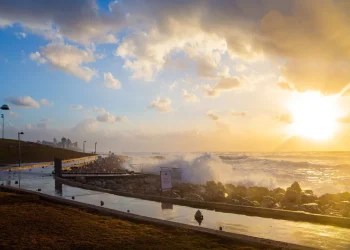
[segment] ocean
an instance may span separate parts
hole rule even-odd
[[[286,188],[296,181],[301,185],[302,189],[311,189],[315,194],[320,195],[326,193],[350,192],[350,152],[319,152],[265,153],[217,153],[127,153],[126,155],[130,157],[125,167],[132,170],[146,172],[159,173],[161,167],[173,167],[180,168],[182,172],[182,181],[191,183],[202,184],[209,180],[219,181],[225,184],[231,183],[235,185],[254,186],[262,186],[272,189],[278,187]]]

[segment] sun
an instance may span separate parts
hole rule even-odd
[[[291,124],[292,134],[300,136],[319,141],[326,140],[330,138],[335,134],[337,127],[337,121],[339,117],[339,109],[337,103],[337,96],[324,96],[318,92],[307,92],[303,93],[297,93],[288,107],[291,113],[293,123]]]

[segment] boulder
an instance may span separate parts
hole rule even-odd
[[[304,203],[313,203],[317,200],[317,196],[313,194],[304,193],[304,191],[301,195],[301,202]]]
[[[335,202],[332,204],[332,208],[339,210],[349,210],[350,208],[350,202],[348,201],[341,201],[339,202]]]
[[[281,209],[281,205],[278,201],[277,203],[273,204],[271,208],[277,209]]]
[[[305,190],[303,191],[305,194],[309,194],[312,195],[313,193],[313,191],[311,190]]]
[[[307,204],[302,204],[300,207],[301,210],[306,212],[318,214],[321,214],[322,212],[319,207],[317,203],[305,203]]]
[[[240,204],[240,200],[234,199],[229,199],[228,198],[227,203],[235,205],[239,205]]]
[[[298,182],[295,181],[291,186],[292,187],[287,188],[287,192],[289,190],[292,190],[298,193],[300,193],[302,191]]]
[[[248,187],[247,193],[246,191],[247,196],[252,197],[249,199],[254,200],[260,201],[262,200],[264,196],[268,196],[269,194],[269,189],[268,189],[264,187],[250,187],[249,189]]]
[[[159,195],[159,192],[156,187],[152,186],[147,186],[144,192],[145,194],[150,195]]]
[[[237,186],[236,189],[236,194],[241,196],[243,197],[247,196],[247,188],[244,186]]]
[[[275,199],[272,197],[268,196],[264,196],[260,203],[261,206],[263,207],[270,208],[277,202],[276,199]]]
[[[297,191],[293,190],[292,190],[288,188],[285,194],[285,199],[289,202],[293,202],[291,203],[297,202],[300,197],[300,195]]]
[[[204,201],[203,197],[200,196],[200,195],[193,193],[187,193],[189,194],[185,194],[183,198],[183,199],[187,200],[198,201]]]
[[[248,206],[256,206],[254,207],[260,206],[260,203],[257,201],[251,201],[245,198],[243,198],[241,202],[241,205]]]
[[[285,195],[285,193],[278,193],[274,195],[274,198],[278,201],[282,201],[284,199]]]
[[[274,189],[271,191],[275,194],[277,194],[281,193],[285,194],[286,191],[282,188],[279,187]]]

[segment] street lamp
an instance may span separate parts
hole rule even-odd
[[[2,134],[2,139],[4,139],[4,114],[1,114],[1,118],[3,119]],[[3,110],[10,110],[9,106],[7,104],[3,104],[0,109]]]
[[[20,135],[21,135],[25,134],[22,132],[18,132],[18,136],[19,150],[19,167],[21,166],[21,156],[20,141]],[[20,188],[21,175],[21,171],[19,168],[19,188]]]
[[[7,104],[3,104],[0,109],[3,110],[10,110],[9,106]]]
[[[85,145],[86,141],[84,141],[83,144],[83,151],[85,154]]]
[[[18,136],[19,150],[19,166],[21,166],[21,155],[20,140],[20,135],[21,135],[25,134],[22,132],[18,132]]]
[[[95,142],[95,155],[96,153],[96,148],[97,142]]]
[[[3,119],[2,134],[2,139],[4,139],[4,114],[1,114],[1,118]]]

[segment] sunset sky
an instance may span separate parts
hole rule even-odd
[[[125,151],[243,151],[310,150],[350,150],[350,115],[350,100],[348,86],[350,79],[350,1],[343,0],[215,0],[172,1],[144,0],[97,1],[39,0],[33,1],[1,0],[0,5],[0,99],[11,107],[11,111],[5,111],[5,137],[16,138],[18,131],[24,131],[23,140],[50,140],[64,136],[80,144],[87,139],[87,148],[92,150],[94,141],[98,141],[100,150]]]

